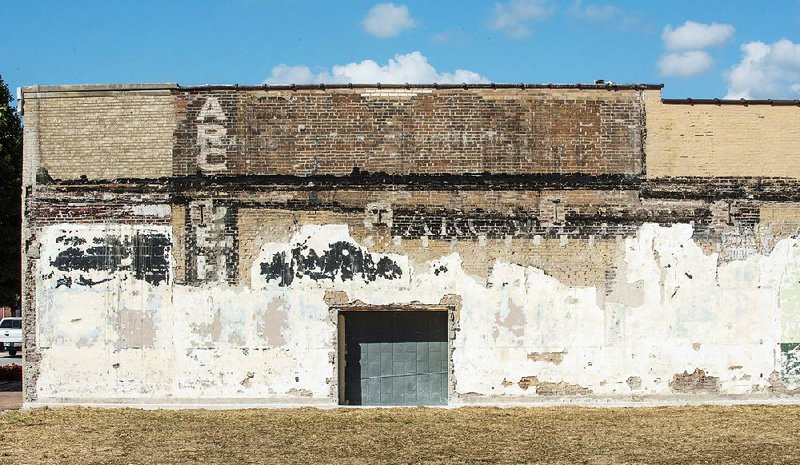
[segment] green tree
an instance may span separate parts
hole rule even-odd
[[[22,164],[22,120],[12,104],[13,100],[7,85],[0,75],[0,305],[18,307],[20,300],[21,272],[20,260],[21,256],[21,186]]]

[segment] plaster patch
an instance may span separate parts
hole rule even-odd
[[[276,298],[270,302],[265,311],[259,313],[259,319],[257,329],[259,336],[263,337],[267,345],[275,347],[279,347],[285,345],[285,341],[282,333],[286,320],[286,303],[284,299],[280,298]]]
[[[153,312],[136,309],[120,309],[117,318],[117,331],[119,336],[116,345],[116,349],[139,348],[153,348],[155,343],[155,325]]]

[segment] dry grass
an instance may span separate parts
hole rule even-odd
[[[394,409],[170,411],[75,409],[46,409],[6,412],[0,415],[0,463],[115,464],[144,463],[370,463],[624,463],[684,464],[689,463],[800,463],[799,407],[740,406],[630,409],[543,408],[523,409],[468,408],[456,409]]]

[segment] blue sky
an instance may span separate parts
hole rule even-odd
[[[65,1],[3,0],[0,6],[7,31],[0,43],[0,72],[9,85],[127,82],[177,82],[181,84],[260,84],[266,82],[430,81],[451,82],[590,82],[596,79],[640,83],[665,83],[664,96],[673,98],[694,97],[800,98],[800,0],[751,1],[671,0],[610,1],[571,0],[433,1],[211,0]]]

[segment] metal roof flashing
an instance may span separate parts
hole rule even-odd
[[[136,91],[159,90],[299,90],[338,89],[412,89],[416,88],[433,89],[506,89],[510,88],[529,89],[559,89],[634,90],[659,90],[663,88],[663,84],[624,84],[609,82],[561,84],[553,83],[538,84],[526,83],[513,83],[455,84],[451,83],[445,84],[433,83],[421,84],[399,83],[387,84],[381,83],[353,84],[285,84],[276,85],[270,84],[258,85],[216,84],[184,86],[174,83],[116,84],[99,84],[35,85],[22,87],[20,92],[28,94],[72,92]]]
[[[553,89],[604,90],[610,91],[623,90],[662,90],[665,84],[645,84],[617,83],[609,81],[597,81],[593,83],[538,83],[516,83],[446,84],[432,83],[424,84],[396,83],[388,84],[378,83],[356,84],[269,84],[257,85],[217,84],[182,86],[176,83],[106,84],[35,85],[18,88],[18,99],[21,103],[26,98],[42,98],[65,97],[91,94],[96,95],[105,95],[118,92],[131,92],[155,95],[165,95],[174,91],[199,91],[222,90],[247,91],[256,90],[312,90],[347,89],[440,89],[444,90],[461,89]],[[800,106],[800,100],[772,99],[695,99],[691,98],[679,99],[670,99],[662,98],[660,102],[670,105],[746,105]]]
[[[711,99],[699,99],[687,98],[685,99],[662,99],[662,103],[672,105],[744,105],[761,105],[784,106],[796,106],[800,107],[800,100],[774,99],[721,99],[717,98]]]

